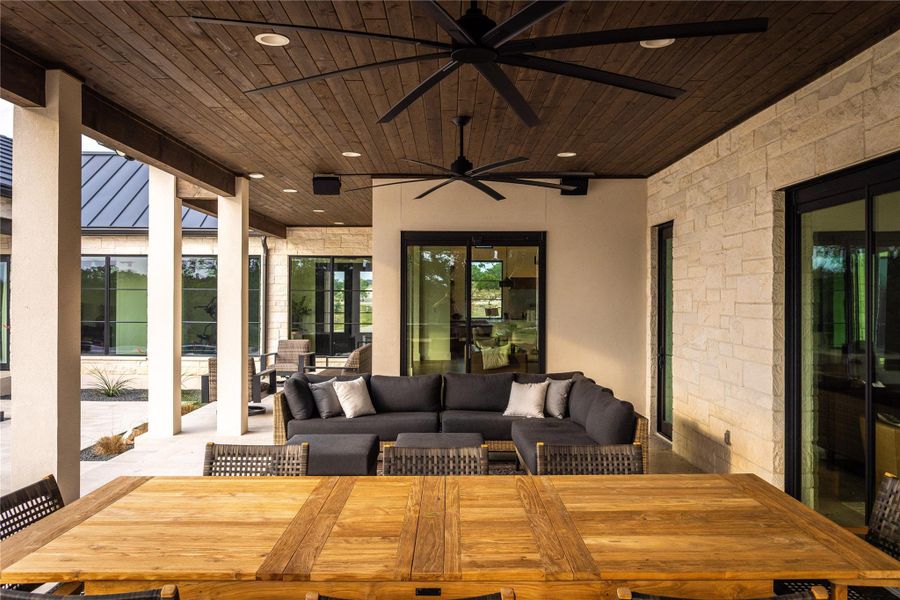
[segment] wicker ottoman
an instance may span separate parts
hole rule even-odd
[[[309,444],[308,476],[375,475],[379,450],[379,437],[373,434],[299,434],[291,437],[286,444],[300,444],[305,442]]]

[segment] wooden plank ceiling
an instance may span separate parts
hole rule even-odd
[[[765,16],[771,21],[768,33],[682,40],[665,49],[647,50],[634,43],[546,53],[552,57],[685,88],[689,92],[674,101],[550,74],[505,67],[543,122],[533,129],[523,125],[471,66],[464,66],[390,123],[377,125],[377,118],[439,65],[436,61],[398,66],[256,95],[245,95],[244,90],[339,68],[432,51],[377,41],[292,32],[285,48],[260,47],[252,37],[261,30],[195,24],[188,15],[311,24],[450,41],[412,2],[23,2],[3,0],[0,36],[42,60],[71,68],[93,88],[237,172],[262,171],[267,177],[251,182],[251,208],[288,225],[371,225],[371,192],[361,191],[326,197],[311,195],[312,173],[376,173],[417,172],[402,156],[447,165],[455,158],[456,130],[448,119],[457,114],[473,114],[466,152],[475,165],[518,155],[531,157],[514,170],[589,170],[612,176],[649,176],[900,27],[900,2],[572,2],[522,37],[652,25]],[[489,2],[481,8],[497,22],[524,6],[523,2]],[[367,185],[368,176],[344,176],[343,189]],[[444,7],[456,17],[466,8],[462,2],[444,2]],[[559,151],[577,151],[576,159],[556,158]],[[341,151],[361,151],[360,159],[343,158]]]

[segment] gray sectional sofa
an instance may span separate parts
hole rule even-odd
[[[381,444],[394,441],[399,433],[426,433],[443,432],[480,433],[492,451],[516,451],[530,472],[537,473],[537,444],[579,446],[640,445],[643,458],[643,471],[647,472],[648,420],[635,412],[631,404],[615,398],[612,392],[578,372],[535,375],[518,373],[425,375],[412,377],[396,376],[364,375],[376,414],[349,419],[343,416],[324,419],[319,416],[309,385],[330,379],[326,376],[295,374],[285,382],[284,390],[277,393],[274,402],[275,426],[275,442],[281,444],[295,435],[356,433],[377,435]],[[563,419],[548,417],[537,419],[504,416],[513,382],[543,382],[547,378],[575,380],[569,392],[567,417]],[[358,375],[338,377],[342,380],[355,379]]]

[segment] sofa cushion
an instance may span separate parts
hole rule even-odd
[[[574,380],[570,379],[566,380],[558,380],[548,379],[549,385],[545,399],[545,404],[543,412],[546,417],[551,417],[561,419],[566,417],[568,404],[568,396]]]
[[[335,376],[333,375],[319,375],[310,373],[297,376],[303,378],[310,383],[319,383],[333,379],[340,381],[350,381],[362,377],[368,386],[370,385],[371,374],[356,374]]]
[[[444,405],[446,410],[489,411],[501,413],[507,408],[514,373],[476,374],[449,373],[444,375]]]
[[[366,433],[378,435],[381,441],[394,441],[399,433],[406,432],[418,432],[423,433],[439,431],[439,414],[435,412],[396,412],[394,413],[381,413],[348,419],[342,416],[325,419],[292,420],[287,423],[287,438],[300,434],[355,433]]]
[[[371,396],[376,412],[439,412],[441,408],[441,391],[443,381],[441,375],[403,376],[386,376],[376,375],[371,377],[370,384]]]
[[[569,417],[578,424],[584,426],[593,400],[605,394],[612,395],[612,390],[598,385],[593,380],[583,376],[575,376],[573,384],[569,392],[568,402]]]
[[[543,410],[547,395],[547,391],[550,385],[550,381],[545,381],[541,383],[518,383],[514,381],[511,390],[507,407],[503,414],[506,416],[519,416],[529,418],[544,418]]]
[[[593,439],[595,443],[604,445],[632,443],[634,439],[635,425],[635,412],[632,404],[617,399],[609,393],[604,392],[594,400],[586,419],[585,428],[587,434]]]
[[[342,410],[344,414],[347,418],[354,418],[362,416],[371,415],[376,413],[372,403],[366,382],[361,377],[354,380],[348,381],[334,381],[332,385],[337,396]]]
[[[455,433],[480,433],[485,440],[511,440],[511,428],[513,423],[525,418],[519,417],[504,416],[499,412],[490,412],[478,410],[448,410],[441,413],[441,431]]]
[[[584,429],[569,419],[550,419],[536,420],[532,419],[520,421],[513,424],[512,431],[512,437],[518,451],[529,471],[533,474],[537,473],[536,458],[536,444],[541,441],[546,444],[591,445],[595,443],[586,433]]]
[[[308,384],[311,391],[320,417],[324,419],[331,418],[342,415],[343,411],[336,391],[333,386],[335,379],[334,378],[321,382]]]
[[[314,418],[319,416],[312,393],[308,384],[308,380],[298,375],[293,375],[285,381],[283,390],[292,418],[300,420]]]
[[[515,373],[515,381],[521,383],[541,383],[547,379],[558,380],[566,380],[573,379],[577,376],[583,376],[583,373],[579,371],[572,371],[574,372],[551,373],[544,374],[524,373]]]

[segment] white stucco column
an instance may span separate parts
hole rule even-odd
[[[176,194],[176,177],[150,165],[149,170],[149,239],[148,262],[148,363],[149,385],[149,434],[157,437],[174,435],[181,431],[181,409],[182,285],[182,203]]]
[[[11,273],[12,460],[12,488],[17,488],[54,473],[67,503],[80,495],[80,304],[81,82],[60,70],[46,71],[46,108],[14,108],[12,244],[16,251]]]
[[[248,401],[247,365],[248,349],[248,240],[249,218],[249,179],[238,177],[235,184],[235,197],[218,197],[217,343],[217,432],[221,435],[240,435],[246,432],[248,427],[247,405]]]

